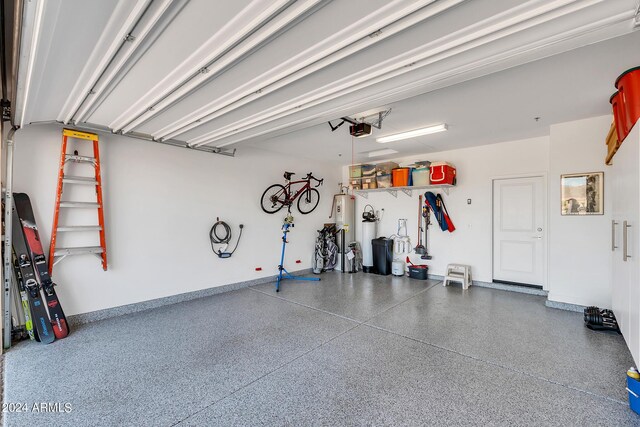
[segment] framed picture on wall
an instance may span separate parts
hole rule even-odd
[[[604,172],[592,172],[590,173],[585,173],[567,174],[561,175],[561,215],[604,215],[604,208],[603,204],[604,200]]]

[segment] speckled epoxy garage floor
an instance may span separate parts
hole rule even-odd
[[[437,282],[358,274],[327,273],[320,283],[285,281],[279,294],[268,284],[88,324],[76,329],[68,338],[47,346],[24,341],[7,353],[5,361],[5,403],[59,402],[71,404],[70,413],[4,412],[6,426],[82,426],[339,425],[577,425],[640,425],[640,417],[629,410],[624,389],[625,371],[633,362],[621,336],[590,331],[582,325],[582,314],[545,308],[543,297],[472,287],[465,292],[458,286],[443,287]]]

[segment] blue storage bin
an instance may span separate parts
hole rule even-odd
[[[627,376],[627,389],[629,398],[630,408],[636,413],[640,414],[640,381],[634,379]]]

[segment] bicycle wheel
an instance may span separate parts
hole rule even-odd
[[[285,187],[279,184],[274,184],[267,188],[264,192],[261,198],[261,207],[266,213],[273,214],[277,212],[282,209],[286,202],[287,197]]]
[[[320,196],[319,191],[313,188],[309,188],[302,193],[299,198],[297,203],[298,209],[301,214],[307,214],[311,212],[316,208],[319,203]]]

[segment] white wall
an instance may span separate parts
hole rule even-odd
[[[456,229],[453,233],[441,232],[434,217],[428,232],[428,251],[434,258],[430,261],[422,261],[418,255],[411,256],[413,263],[427,263],[430,267],[430,274],[444,275],[447,263],[459,263],[471,265],[474,280],[492,282],[492,179],[502,177],[532,173],[545,175],[548,169],[549,141],[548,137],[542,137],[512,142],[495,144],[471,148],[434,153],[395,160],[399,163],[411,163],[416,160],[445,161],[453,164],[457,169],[457,186],[451,189],[448,196],[441,192]],[[412,247],[416,245],[417,239],[418,191],[414,191],[411,198],[399,191],[397,199],[385,192],[368,193],[368,199],[357,197],[356,211],[359,219],[365,205],[370,204],[377,210],[385,208],[384,217],[378,228],[378,235],[387,237],[396,233],[398,218],[407,218]],[[348,167],[343,172],[343,180],[348,173]],[[361,236],[361,227],[357,227],[358,236]],[[472,203],[468,206],[467,199],[471,199]]]
[[[54,268],[54,280],[60,285],[58,291],[68,314],[82,313],[276,274],[279,261],[282,214],[268,215],[260,211],[259,198],[268,184],[281,181],[284,169],[303,174],[310,171],[326,180],[321,189],[321,205],[308,217],[294,213],[296,221],[287,250],[286,267],[291,270],[309,268],[317,229],[327,221],[340,170],[333,165],[287,157],[243,146],[234,159],[110,135],[101,136],[109,270],[102,272],[98,259],[89,255],[66,259]],[[612,118],[606,116],[551,126],[551,136],[411,157],[399,161],[410,162],[415,160],[448,161],[458,168],[458,185],[443,196],[457,229],[453,234],[442,232],[434,224],[429,229],[430,274],[442,275],[447,263],[458,262],[472,265],[475,280],[491,282],[492,179],[523,174],[547,174],[549,209],[549,265],[547,289],[551,300],[578,304],[611,307],[610,260],[608,249],[610,211],[609,186],[603,161],[605,150],[604,139]],[[49,240],[60,144],[60,128],[51,126],[31,126],[16,134],[15,189],[31,195],[45,247]],[[605,215],[596,217],[560,217],[560,174],[565,173],[596,171],[605,170]],[[409,197],[400,192],[397,198],[383,192],[369,194],[368,200],[357,196],[357,237],[361,236],[360,215],[366,203],[386,212],[377,234],[387,236],[396,232],[398,218],[408,218],[408,230],[415,247],[417,234],[418,192]],[[231,259],[221,260],[214,256],[209,246],[208,231],[217,216],[232,224],[235,233],[240,222],[245,224],[245,232],[238,251]],[[80,215],[79,219],[90,223],[94,220]],[[87,242],[66,241],[64,245]],[[64,196],[70,199],[76,195],[69,192]],[[423,262],[414,254],[413,262]],[[343,180],[349,171],[343,167]]]
[[[67,315],[87,312],[277,274],[281,247],[281,227],[285,212],[271,215],[262,212],[259,201],[263,191],[269,184],[283,181],[283,170],[294,171],[303,176],[311,170],[316,176],[325,178],[325,185],[319,188],[321,195],[320,206],[312,213],[303,217],[294,207],[295,227],[290,234],[285,267],[292,271],[310,267],[316,232],[328,218],[333,194],[337,188],[338,167],[311,161],[296,159],[242,146],[234,158],[183,149],[111,135],[101,135],[100,147],[102,160],[109,270],[103,273],[98,259],[91,255],[69,257],[54,267],[53,277]],[[49,243],[61,139],[61,128],[52,126],[31,126],[17,132],[14,173],[15,191],[29,193],[45,248]],[[238,251],[229,259],[218,259],[211,251],[208,233],[217,216],[228,222],[236,234],[240,223],[246,224]],[[79,220],[95,223],[93,210],[89,219],[86,213],[73,212]],[[79,243],[90,243],[77,235],[69,237]],[[62,198],[81,197],[68,190]],[[90,146],[85,144],[79,151],[89,154]],[[254,271],[255,267],[263,267],[261,272]],[[59,242],[66,246],[73,242]]]
[[[611,307],[611,255],[610,251],[611,189],[604,160],[606,152],[605,139],[612,121],[611,115],[559,124],[551,126],[549,197],[550,215],[550,300],[585,305],[596,305],[602,307]],[[561,216],[560,191],[560,174],[604,171],[604,215],[592,216]]]

